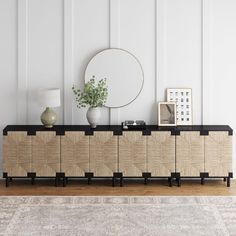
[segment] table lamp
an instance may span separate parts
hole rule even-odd
[[[38,100],[39,98],[39,104],[40,102],[41,106],[46,107],[45,111],[41,114],[41,121],[43,125],[47,128],[52,128],[54,124],[55,124],[57,119],[57,115],[52,108],[55,107],[59,107],[60,105],[60,89],[47,89],[39,91],[38,96],[39,94]]]

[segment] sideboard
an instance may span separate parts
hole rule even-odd
[[[3,131],[3,161],[4,171],[3,176],[6,181],[6,187],[14,178],[29,178],[33,184],[36,178],[55,178],[56,187],[62,181],[64,187],[70,178],[86,178],[89,185],[92,179],[101,178],[110,178],[114,187],[117,181],[121,187],[123,184],[123,180],[127,178],[142,178],[145,184],[152,178],[167,178],[170,187],[176,180],[177,186],[181,186],[181,179],[186,178],[199,178],[203,185],[206,178],[222,178],[230,187],[230,180],[233,176],[232,169],[232,140],[233,130],[228,126],[187,126],[169,127],[147,126],[146,130],[140,131],[124,131],[121,126],[99,126],[95,129],[92,129],[88,126],[55,126],[51,129],[47,129],[42,126],[23,126],[9,125]]]

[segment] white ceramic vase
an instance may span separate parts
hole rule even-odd
[[[96,128],[97,124],[98,125],[101,115],[101,111],[100,107],[90,107],[87,112],[86,116],[89,124],[90,124],[91,128]]]

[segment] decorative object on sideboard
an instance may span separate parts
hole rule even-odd
[[[172,89],[167,89],[167,101],[170,102],[176,102],[176,113],[177,125],[192,125],[192,89],[190,88],[173,88],[175,89],[170,88]]]
[[[86,117],[91,127],[92,128],[96,128],[96,127],[98,124],[100,120],[101,116],[101,111],[100,107],[89,107],[86,114]]]
[[[105,78],[100,80],[96,83],[95,78],[97,77],[93,76],[93,78],[88,81],[85,85],[83,91],[82,91],[74,86],[72,88],[76,98],[77,106],[78,108],[85,107],[88,105],[90,106],[88,110],[86,115],[88,122],[91,126],[91,128],[96,128],[99,122],[101,114],[101,110],[100,109],[105,103],[107,99],[108,93],[108,89],[106,84],[106,80]]]
[[[45,111],[41,114],[41,121],[43,125],[47,128],[52,128],[55,123],[56,123],[57,119],[57,115],[53,109],[52,108],[61,106],[60,105],[60,89],[56,88],[54,90],[54,88],[52,89],[48,89],[40,90],[38,94],[38,100],[42,107],[46,107]]]
[[[159,102],[158,107],[158,125],[161,126],[176,126],[176,103],[174,102]]]
[[[124,120],[126,121],[122,122],[122,129],[125,130],[146,130],[146,125],[145,121],[141,120]]]
[[[94,79],[98,82],[99,78],[107,78],[108,96],[106,101],[105,106],[111,108],[116,108],[125,106],[131,103],[138,97],[142,90],[144,82],[144,74],[140,63],[136,57],[130,53],[122,49],[115,49],[113,48],[104,50],[96,54],[89,62],[85,71],[85,82],[88,82],[93,75],[95,75],[98,77]]]

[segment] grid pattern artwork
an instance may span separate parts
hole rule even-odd
[[[192,90],[189,88],[183,88],[179,89],[167,89],[167,101],[170,102],[176,102],[176,113],[177,125],[192,125]]]

